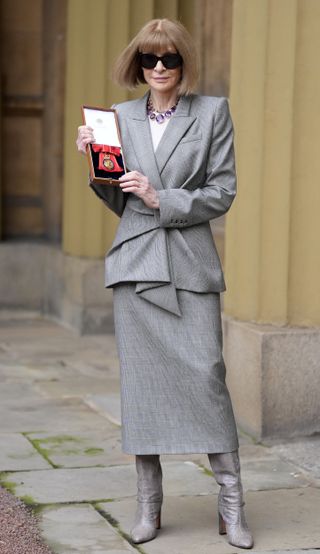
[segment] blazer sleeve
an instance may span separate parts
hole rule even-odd
[[[106,185],[97,184],[93,183],[89,179],[89,184],[96,194],[107,206],[109,208],[120,217],[124,210],[126,204],[127,196],[118,186]]]
[[[236,179],[233,138],[233,126],[229,110],[227,98],[220,98],[216,107],[213,129],[213,135],[208,158],[205,182],[193,191],[181,188],[175,189],[167,189],[158,191],[160,204],[159,211],[160,227],[186,227],[205,222],[222,215],[228,211],[236,194]]]

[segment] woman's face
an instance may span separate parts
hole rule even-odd
[[[165,93],[167,94],[174,91],[177,88],[182,76],[182,66],[172,69],[167,69],[159,59],[155,67],[151,69],[142,68],[144,77],[146,82],[149,86],[151,90],[160,93]],[[178,53],[174,47],[169,47],[163,50],[158,50],[152,53],[159,57],[169,53]]]

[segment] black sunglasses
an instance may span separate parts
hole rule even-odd
[[[155,68],[157,64],[159,60],[160,60],[165,68],[170,69],[174,69],[182,65],[182,56],[178,53],[168,53],[161,56],[157,56],[151,53],[140,53],[140,62],[142,67],[146,69],[150,69]]]

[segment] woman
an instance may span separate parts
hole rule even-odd
[[[131,538],[136,544],[154,539],[160,524],[162,497],[160,454],[207,453],[216,479],[221,486],[219,497],[219,532],[227,534],[229,542],[237,547],[252,548],[253,541],[244,517],[237,434],[230,398],[225,382],[225,369],[222,353],[220,293],[225,287],[220,263],[208,221],[225,213],[229,208],[235,195],[236,185],[233,145],[233,130],[226,99],[191,94],[197,81],[196,54],[191,37],[181,24],[167,19],[156,19],[146,24],[121,55],[116,64],[114,74],[115,81],[124,87],[133,88],[139,83],[148,83],[150,91],[142,98],[116,105],[128,172],[121,178],[119,187],[90,184],[96,193],[121,218],[115,239],[106,261],[106,286],[114,289],[115,328],[121,369],[122,433],[124,452],[136,455],[138,482],[138,508]],[[92,129],[81,125],[77,140],[78,150],[85,154],[87,145],[94,142]]]

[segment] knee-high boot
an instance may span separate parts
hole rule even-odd
[[[220,534],[227,534],[228,542],[234,546],[248,549],[253,547],[253,539],[246,522],[244,511],[243,491],[240,474],[240,464],[238,450],[228,453],[208,454],[209,461],[215,476],[216,481],[221,487],[219,494],[218,504],[219,520],[219,530]]]
[[[160,527],[161,508],[163,496],[162,487],[162,472],[159,455],[136,455],[137,482],[137,500],[138,504],[136,514],[134,526],[131,532],[131,538],[134,543],[140,543],[149,541],[155,538]]]

